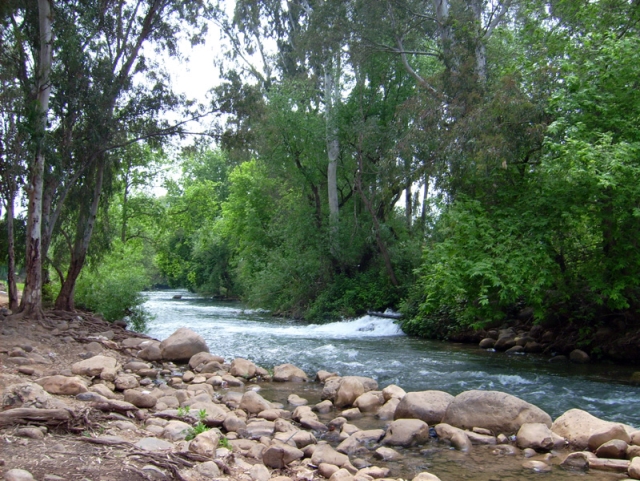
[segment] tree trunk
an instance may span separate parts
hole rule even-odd
[[[9,309],[15,312],[18,308],[18,295],[15,274],[15,247],[14,224],[14,192],[12,192],[7,196],[6,215],[7,228],[8,250],[8,270],[7,279],[8,287]]]
[[[329,212],[330,210],[330,224],[332,237],[335,237],[339,219],[339,207],[337,183],[337,164],[340,151],[340,147],[338,135],[337,114],[336,110],[340,100],[339,81],[340,72],[339,57],[336,56],[338,59],[335,66],[332,61],[328,62],[325,68],[325,93],[326,139],[328,160],[327,177]]]
[[[56,309],[71,311],[75,311],[75,303],[74,298],[76,282],[83,268],[95,223],[100,200],[104,176],[105,165],[106,161],[103,157],[97,160],[95,182],[93,193],[93,200],[88,212],[84,219],[82,215],[79,216],[77,230],[71,260],[66,277],[56,300],[55,305]]]
[[[42,209],[44,166],[44,137],[47,126],[47,118],[49,99],[51,90],[50,73],[52,62],[52,8],[51,0],[38,0],[40,37],[40,49],[37,86],[36,108],[39,116],[36,134],[36,156],[30,172],[30,181],[27,189],[29,197],[26,266],[26,279],[21,302],[20,311],[23,316],[29,315],[37,317],[42,317],[42,253],[41,249],[42,231]]]

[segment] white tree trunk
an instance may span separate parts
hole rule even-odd
[[[336,111],[340,101],[340,92],[339,81],[340,71],[339,60],[334,63],[328,61],[325,70],[325,93],[326,139],[328,162],[327,175],[328,197],[330,216],[330,221],[332,232],[339,220],[339,206],[337,184],[337,166],[340,149],[338,134],[337,117]]]
[[[25,283],[20,310],[26,315],[40,316],[42,311],[42,209],[44,166],[44,137],[47,127],[47,116],[51,89],[50,74],[52,63],[52,0],[38,0],[40,40],[39,62],[37,76],[36,107],[39,115],[36,136],[36,155],[30,171],[30,178],[28,188],[29,199],[28,210],[27,252],[26,259],[27,266]]]

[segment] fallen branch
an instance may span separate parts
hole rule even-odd
[[[3,427],[20,424],[34,424],[59,425],[71,421],[74,417],[71,411],[64,409],[48,409],[26,408],[16,408],[0,413],[0,427]]]

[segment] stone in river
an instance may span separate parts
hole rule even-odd
[[[413,392],[406,393],[396,408],[394,415],[394,419],[419,419],[429,424],[437,424],[441,422],[447,409],[455,397],[450,394],[442,391],[432,390],[427,391]]]
[[[443,418],[442,422],[464,429],[471,429],[475,427],[485,428],[497,433],[516,433],[524,423],[542,423],[551,427],[551,417],[541,409],[536,406],[509,394],[496,391],[489,391],[471,390],[457,395],[449,405]]]
[[[273,381],[282,382],[288,381],[291,382],[306,382],[308,379],[306,373],[299,368],[291,364],[283,364],[274,367]]]
[[[191,357],[200,352],[209,352],[209,349],[204,339],[199,335],[193,331],[187,328],[181,328],[176,331],[168,338],[161,342],[160,347],[162,359],[174,361],[189,361]]]
[[[421,444],[425,442],[429,439],[429,426],[423,421],[416,419],[398,419],[389,424],[386,434],[381,444],[407,447],[416,444]]]

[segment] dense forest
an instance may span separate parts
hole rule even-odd
[[[144,322],[140,291],[158,284],[186,288],[209,295],[238,299],[281,315],[318,320],[392,307],[404,312],[403,328],[410,334],[443,337],[460,328],[496,325],[526,309],[540,322],[572,323],[587,331],[617,319],[635,323],[640,302],[640,4],[637,0],[378,0],[238,0],[234,2],[171,0],[36,1],[4,0],[0,9],[0,187],[4,213],[1,260],[6,266],[12,307],[19,315],[41,316],[43,307],[93,309],[111,320],[128,316],[139,328]],[[220,67],[206,103],[174,91],[165,58],[190,56],[188,47],[212,38],[211,31],[220,32],[207,60]],[[26,273],[21,305],[17,304],[16,271]],[[164,190],[153,189],[162,178]]]

